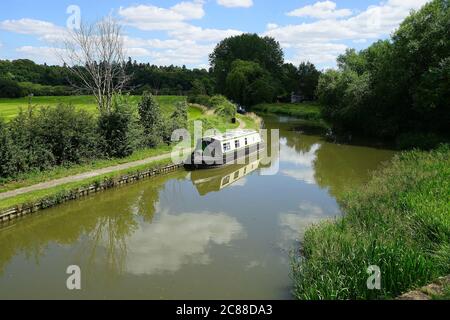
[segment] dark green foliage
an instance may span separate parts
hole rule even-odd
[[[227,77],[233,68],[233,63],[237,60],[249,61],[257,63],[264,69],[274,76],[280,74],[284,61],[284,55],[279,43],[272,38],[268,37],[261,37],[256,34],[245,34],[228,38],[220,42],[216,47],[214,51],[210,56],[211,65],[216,79],[217,91],[221,93],[225,93],[225,88]]]
[[[188,102],[193,104],[197,104],[202,105],[208,107],[212,107],[210,104],[210,97],[206,95],[190,95],[188,98]]]
[[[56,165],[75,163],[80,163],[88,159],[96,158],[98,154],[96,150],[98,138],[96,131],[96,123],[92,115],[83,110],[76,110],[75,107],[61,104],[54,108],[42,108],[39,115],[36,119],[36,130],[35,134],[39,137],[40,142],[44,144],[46,148],[53,156]]]
[[[167,119],[166,124],[164,127],[164,142],[170,145],[171,141],[172,135],[175,130],[180,130],[184,129],[188,130],[188,107],[187,102],[178,102],[175,106],[175,110],[168,120]]]
[[[111,112],[101,114],[98,120],[98,132],[101,138],[100,145],[102,152],[109,157],[119,157],[117,158],[125,157],[132,154],[133,150],[128,132],[132,121],[132,115],[125,111],[119,109],[115,109]]]
[[[318,84],[319,78],[321,74],[316,68],[314,64],[307,62],[308,63],[303,63],[299,65],[298,72],[298,77],[299,87],[298,92],[302,95],[305,100],[310,101],[316,100],[316,91]]]
[[[275,92],[273,86],[274,81],[268,72],[263,69],[259,64],[251,61],[235,60],[231,66],[231,70],[226,79],[226,93],[229,98],[240,104],[249,106],[264,102],[271,102],[275,97]]]
[[[430,135],[446,138],[450,137],[450,10],[449,0],[435,0],[425,5],[420,11],[411,14],[394,34],[391,41],[380,41],[359,53],[354,50],[350,50],[338,59],[339,71],[329,71],[322,75],[319,82],[318,93],[320,101],[324,106],[324,114],[338,131],[352,131],[375,137],[402,140],[402,145],[408,145],[403,135],[416,133],[425,137]]]
[[[196,69],[190,70],[184,67],[170,66],[166,67],[134,62],[130,59],[126,65],[126,73],[132,75],[130,80],[128,89],[131,94],[140,95],[144,92],[148,91],[158,95],[173,95],[200,94],[206,94],[210,95],[214,93],[214,79],[208,70],[200,69]],[[0,97],[17,97],[19,92],[21,97],[31,94],[38,96],[60,96],[74,94],[71,85],[74,84],[80,87],[79,79],[72,74],[68,69],[63,66],[57,66],[39,65],[29,60],[22,59],[12,61],[4,60],[0,60],[0,74],[2,78],[9,81],[7,85],[11,88],[7,90],[0,90]],[[0,80],[0,89],[2,85]]]
[[[450,273],[450,149],[448,145],[431,152],[407,152],[397,156],[389,166],[377,173],[369,184],[360,190],[351,192],[341,199],[341,205],[344,215],[339,221],[322,223],[308,230],[303,241],[303,259],[293,261],[294,294],[299,299],[363,299],[394,298],[406,291],[420,287]],[[381,268],[381,290],[368,290],[367,285],[368,274],[366,269],[373,264]]]
[[[13,161],[14,153],[13,142],[10,136],[9,130],[1,118],[0,120],[0,178],[10,176],[14,174],[14,170]]]
[[[3,98],[15,98],[24,97],[25,93],[17,82],[9,79],[1,78],[0,79],[0,97]]]
[[[164,121],[161,109],[159,105],[150,93],[145,92],[138,106],[139,119],[141,124],[144,129],[144,133],[146,141],[146,145],[150,147],[155,147],[163,141],[164,131]]]

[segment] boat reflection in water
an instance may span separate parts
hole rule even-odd
[[[260,167],[261,157],[254,155],[245,159],[245,164],[240,165],[236,164],[218,168],[205,170],[196,170],[191,172],[191,180],[197,189],[199,194],[203,196],[211,192],[217,192],[239,182],[238,181],[254,172]]]

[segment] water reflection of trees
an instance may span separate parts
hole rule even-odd
[[[94,266],[99,266],[99,260],[104,261],[100,267],[119,274],[124,270],[127,253],[127,246],[126,239],[134,233],[139,224],[138,217],[147,221],[152,221],[155,211],[155,205],[158,201],[160,192],[168,177],[160,177],[147,182],[145,186],[137,185],[108,191],[79,201],[75,201],[41,212],[36,215],[17,222],[10,226],[0,229],[0,273],[4,272],[6,266],[16,255],[23,254],[28,259],[34,259],[37,264],[51,245],[73,245],[79,240],[81,244],[74,258],[93,270]],[[171,175],[172,178],[181,178],[182,174]],[[95,207],[95,211],[90,209]]]
[[[370,178],[371,173],[378,168],[384,162],[390,160],[394,152],[387,150],[382,150],[373,148],[347,145],[341,145],[329,143],[319,137],[305,135],[291,131],[284,131],[281,136],[286,140],[286,146],[294,150],[299,154],[306,154],[311,152],[317,145],[321,146],[315,151],[315,159],[313,163],[314,177],[315,181],[320,187],[329,189],[331,194],[336,197],[351,188],[367,182]]]

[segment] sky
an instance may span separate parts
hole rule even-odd
[[[68,26],[72,25],[79,17],[85,22],[96,21],[107,15],[112,15],[123,24],[124,41],[127,55],[140,62],[147,62],[158,65],[185,65],[190,68],[209,68],[208,56],[213,50],[216,44],[227,37],[249,32],[272,37],[279,41],[285,53],[285,60],[297,65],[305,61],[313,62],[321,69],[336,67],[336,57],[348,48],[365,49],[376,40],[388,38],[410,12],[418,9],[425,4],[428,0],[370,0],[366,1],[348,0],[322,1],[306,0],[80,0],[17,0],[0,2],[0,59],[12,59],[28,58],[38,63],[57,64],[61,63],[55,51],[60,45]]]

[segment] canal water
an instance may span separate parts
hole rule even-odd
[[[301,123],[294,119],[285,117],[267,116],[265,122],[268,128],[280,128],[280,160],[268,165],[256,158],[245,165],[202,171],[182,171],[88,197],[49,209],[0,229],[0,299],[20,298],[41,299],[53,298],[62,299],[290,299],[292,286],[290,275],[290,251],[297,248],[308,226],[342,215],[336,199],[344,191],[367,182],[371,172],[393,156],[393,151],[364,147],[329,143],[319,136],[304,134],[299,130]],[[69,291],[66,286],[67,267],[76,264],[81,270],[81,290]]]

